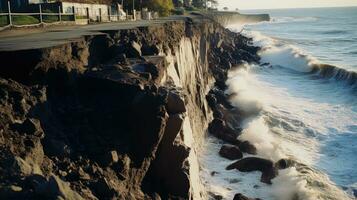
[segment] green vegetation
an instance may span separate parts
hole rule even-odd
[[[0,26],[4,26],[8,25],[8,16],[0,16]]]
[[[61,15],[61,20],[64,21],[74,21],[73,16],[74,15]]]
[[[175,15],[184,15],[185,13],[185,9],[183,8],[176,8],[172,10],[171,13]]]
[[[40,22],[38,18],[37,18],[33,16],[24,15],[20,16],[12,16],[12,21],[14,25],[21,25],[38,24]]]
[[[51,23],[59,21],[59,16],[57,15],[43,15],[42,18],[43,18],[43,22],[47,23]]]
[[[166,16],[170,15],[172,9],[174,8],[172,0],[150,0],[150,2],[148,6],[148,8],[158,12],[162,16]]]

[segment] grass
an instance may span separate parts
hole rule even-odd
[[[9,24],[8,21],[8,16],[0,16],[0,26],[5,26]]]
[[[48,23],[58,22],[59,20],[59,16],[57,15],[45,15],[41,16],[43,17],[43,22]]]
[[[21,16],[12,16],[12,21],[14,25],[23,25],[38,24],[40,22],[39,19],[33,16],[30,16],[25,15]]]
[[[87,19],[87,16],[77,16],[76,14],[76,19]]]
[[[12,16],[12,23],[15,25],[27,25],[36,24],[40,23],[39,16],[20,15],[16,16]],[[43,15],[42,18],[43,18],[43,22],[48,23],[58,22],[59,20],[59,16],[57,15]],[[9,24],[8,17],[9,16],[0,16],[0,27],[5,26]],[[73,16],[71,15],[62,15],[61,17],[62,21],[74,21]]]

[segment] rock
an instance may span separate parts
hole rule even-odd
[[[129,62],[125,54],[123,53],[119,54],[114,57],[114,62],[125,65],[129,63]]]
[[[112,165],[113,169],[117,172],[118,178],[119,176],[121,180],[123,180],[127,178],[129,174],[131,160],[130,160],[129,156],[125,155],[120,155],[118,158],[118,162]]]
[[[209,174],[212,176],[216,176],[214,175],[219,174],[219,172],[213,171]]]
[[[241,151],[249,154],[255,155],[257,154],[257,150],[255,146],[248,141],[242,141],[244,142],[239,142],[238,145]]]
[[[14,161],[12,169],[15,174],[19,174],[27,176],[27,175],[36,174],[42,174],[40,167],[35,163],[29,163],[24,160],[21,158],[16,156],[14,159]]]
[[[156,65],[155,65],[151,63],[142,63],[135,65],[132,67],[135,72],[142,73],[149,73],[151,76],[153,80],[157,80],[160,76],[160,72]]]
[[[60,140],[56,140],[48,138],[49,139],[45,138],[44,143],[44,150],[48,156],[49,155],[50,155],[62,157],[69,155],[70,155],[71,151],[71,148],[66,144],[62,141]]]
[[[126,50],[126,55],[130,58],[140,58],[142,56],[141,47],[139,44],[134,41],[131,42],[131,43],[127,45]]]
[[[234,200],[256,200],[258,199],[249,198],[240,193],[239,193],[235,194],[235,195],[233,199]]]
[[[221,119],[219,119],[215,118],[209,125],[208,129],[210,133],[217,137],[218,138],[231,144],[235,144],[238,142],[237,138],[239,134],[235,131],[226,125],[224,121]]]
[[[217,99],[216,99],[214,94],[210,93],[206,95],[206,99],[208,104],[211,108],[212,109],[214,109],[215,108],[217,103]]]
[[[219,153],[221,156],[227,158],[231,160],[241,159],[243,156],[243,155],[239,148],[235,146],[227,145],[223,145],[220,150]]]
[[[79,179],[84,180],[90,180],[91,179],[89,174],[86,173],[82,168],[83,167],[79,167],[78,173]]]
[[[40,121],[36,119],[31,118],[27,118],[22,124],[13,124],[12,128],[16,130],[21,133],[25,133],[31,135],[37,136],[41,138],[45,137],[44,136],[44,133],[41,127]]]
[[[223,196],[218,194],[216,194],[212,192],[208,192],[208,193],[212,200],[222,200],[223,198]]]
[[[278,169],[285,169],[293,166],[294,165],[294,161],[289,159],[281,159],[275,163],[275,167]]]
[[[109,166],[117,162],[118,162],[119,159],[118,156],[117,152],[114,150],[107,152],[102,158],[102,164],[105,166]]]
[[[67,183],[63,181],[58,177],[54,175],[51,175],[48,181],[47,190],[47,192],[50,194],[54,194],[54,196],[61,197],[66,200],[79,200],[83,199],[78,193],[74,191],[70,188],[69,183]]]
[[[170,91],[168,94],[167,103],[167,110],[169,114],[173,114],[182,113],[186,112],[186,109],[184,99],[178,92],[174,91]]]
[[[255,157],[247,157],[249,158],[244,158],[226,167],[226,170],[236,169],[242,172],[260,171],[262,172],[261,181],[261,182],[269,184],[271,184],[271,179],[278,175],[278,172],[274,165],[275,164],[271,161],[266,159]]]
[[[44,177],[38,176],[33,176],[27,181],[30,181],[33,185],[36,194],[45,198],[52,199],[76,200],[81,200],[83,199],[78,193],[74,191],[70,188],[69,183],[63,181],[58,177],[57,176],[52,174],[47,181]]]
[[[160,51],[159,47],[156,45],[145,45],[147,44],[143,45],[141,48],[141,51],[143,56],[147,56],[158,55]]]
[[[24,195],[22,187],[14,185],[9,185],[11,186],[0,186],[0,199],[24,199],[25,197],[25,193]]]
[[[91,190],[93,190],[96,196],[100,199],[111,199],[113,198],[115,194],[115,190],[112,187],[107,179],[103,177],[100,178],[100,179],[95,182],[92,182],[90,185]]]

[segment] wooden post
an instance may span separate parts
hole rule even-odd
[[[61,16],[61,6],[58,7],[59,18],[59,22],[61,22],[62,21]]]
[[[11,10],[10,1],[8,1],[8,10],[9,24],[11,27],[12,23]]]
[[[117,17],[117,21],[120,21],[120,7],[118,3],[117,4],[117,12],[116,10]]]
[[[103,9],[99,8],[99,22],[102,22],[102,10]]]
[[[40,23],[43,23],[42,15],[42,11],[41,4],[39,4],[39,8],[40,18]]]
[[[73,17],[74,21],[76,21],[75,8],[76,7],[72,6]]]
[[[86,15],[88,23],[90,22],[89,8],[87,6],[86,11]]]
[[[108,9],[108,17],[110,23],[111,20],[111,6],[109,4]]]

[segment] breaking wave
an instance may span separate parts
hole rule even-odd
[[[322,63],[317,59],[300,49],[295,46],[287,44],[282,41],[279,41],[269,37],[265,36],[258,32],[250,31],[246,31],[243,33],[250,36],[254,39],[254,43],[262,48],[260,54],[262,58],[262,63],[272,66],[276,66],[281,67],[288,68],[292,70],[300,72],[313,74],[319,77],[336,81],[341,82],[347,86],[350,86],[356,93],[357,87],[357,72],[353,71],[349,71],[343,68],[336,66]]]

